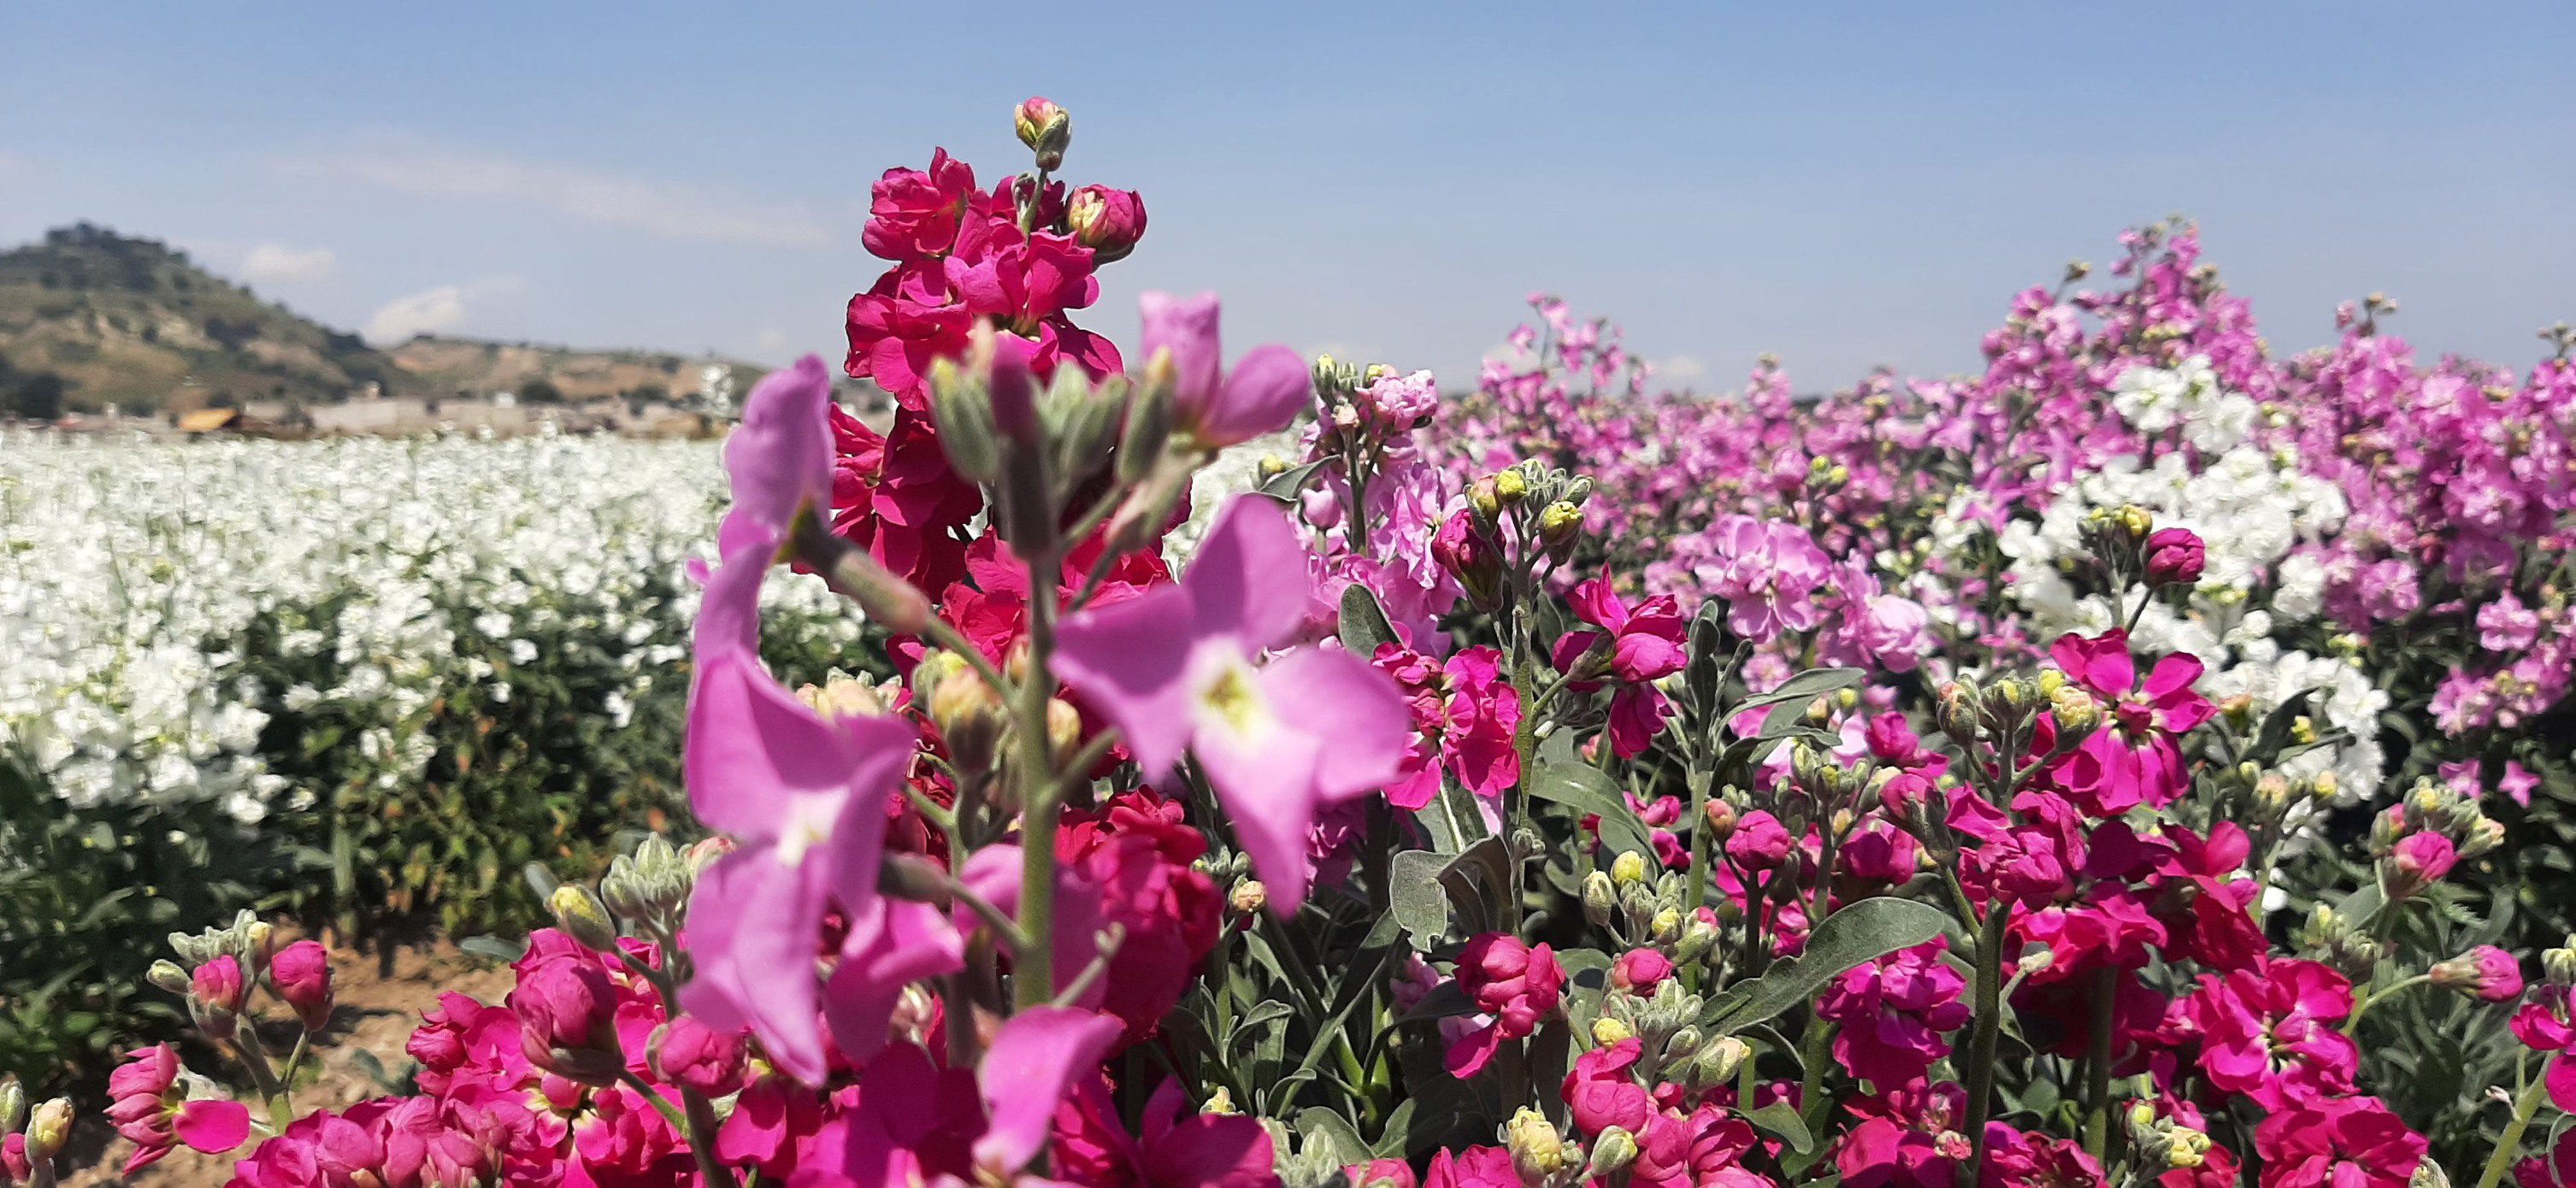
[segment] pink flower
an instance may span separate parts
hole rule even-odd
[[[191,972],[189,994],[195,1020],[202,1031],[215,1041],[228,1040],[235,1034],[247,991],[238,961],[230,954],[216,956]]]
[[[934,258],[948,252],[954,243],[962,214],[976,193],[973,169],[967,163],[950,158],[943,149],[936,149],[927,171],[889,167],[873,186],[870,216],[862,231],[862,243],[869,252],[898,264]]]
[[[2428,1151],[2427,1139],[2411,1130],[2373,1096],[2303,1101],[2271,1113],[2256,1128],[2253,1145],[2263,1164],[2258,1188],[2404,1188]]]
[[[2070,633],[2053,644],[2051,655],[2070,679],[2092,694],[2103,706],[2103,722],[2059,768],[2064,785],[2090,815],[2115,817],[2140,804],[2161,807],[2182,794],[2190,783],[2176,739],[2208,719],[2215,709],[2191,687],[2204,670],[2198,658],[2180,653],[2163,657],[2139,686],[2126,632],[2117,628],[2090,639]]]
[[[1504,1040],[1520,1040],[1534,1034],[1539,1023],[1558,1012],[1567,979],[1547,944],[1532,946],[1506,933],[1483,933],[1471,939],[1459,955],[1454,972],[1459,984],[1480,1011],[1495,1018],[1449,1047],[1445,1061],[1453,1077],[1470,1078],[1488,1062]]]
[[[2177,1005],[2177,1010],[2200,1034],[2203,1070],[2216,1088],[2242,1094],[2269,1110],[2350,1093],[2359,1058],[2356,1044],[2333,1026],[2350,1014],[2352,989],[2347,979],[2324,965],[2303,960],[2276,960],[2259,969],[2202,977],[2200,989]]]
[[[107,1113],[119,1133],[137,1148],[121,1170],[127,1176],[161,1159],[181,1143],[203,1153],[220,1154],[236,1148],[248,1137],[249,1111],[238,1102],[218,1099],[190,1100],[178,1085],[180,1065],[175,1051],[166,1044],[131,1051],[126,1062],[111,1072],[107,1089],[110,1101]]]
[[[720,1031],[691,1016],[681,1015],[662,1025],[649,1044],[649,1056],[654,1074],[664,1082],[698,1091],[712,1099],[727,1096],[741,1088],[746,1056],[745,1036],[740,1031]]]
[[[2478,946],[2452,959],[2433,965],[2428,972],[2434,985],[2469,993],[2487,1002],[2511,1002],[2520,998],[2525,986],[2518,961],[2510,954],[2494,946]]]
[[[1389,802],[1400,808],[1419,811],[1440,793],[1445,775],[1453,775],[1468,792],[1493,800],[1518,781],[1519,765],[1513,739],[1522,714],[1518,693],[1500,674],[1500,652],[1486,645],[1459,650],[1442,663],[1393,643],[1381,644],[1371,663],[1394,679],[1405,697],[1415,736],[1396,781],[1385,790]]]
[[[1422,1183],[1422,1188],[1522,1188],[1523,1182],[1506,1147],[1469,1147],[1453,1151],[1444,1148],[1434,1154]]]
[[[523,971],[506,1004],[519,1020],[523,1054],[531,1065],[593,1087],[612,1084],[625,1063],[616,1028],[617,995],[614,985],[600,965],[585,954],[548,957]]]
[[[1724,850],[1728,857],[1747,870],[1756,872],[1773,870],[1786,863],[1793,844],[1786,830],[1774,815],[1764,810],[1754,810],[1736,821],[1734,832],[1725,841]]]
[[[1110,263],[1128,256],[1143,236],[1148,218],[1139,193],[1097,185],[1088,185],[1075,190],[1067,201],[1066,219],[1077,243],[1094,251],[1096,263]]]
[[[693,807],[703,824],[734,837],[739,847],[699,875],[688,919],[695,975],[681,993],[688,1010],[718,1029],[751,1026],[779,1067],[809,1084],[822,1081],[824,1062],[812,969],[824,916],[836,907],[853,921],[871,915],[887,810],[914,749],[915,730],[894,717],[821,716],[768,676],[756,653],[758,588],[796,514],[822,507],[830,497],[829,384],[819,362],[810,357],[757,385],[725,453],[736,499],[718,534],[725,561],[710,577],[696,630],[697,660],[684,745],[684,769]]]
[[[1960,999],[1966,980],[1940,959],[1943,945],[1938,941],[1903,950],[1845,972],[1816,1002],[1819,1016],[1840,1023],[1832,1047],[1838,1062],[1882,1091],[1902,1087],[1922,1078],[1931,1065],[1950,1053],[1950,1046],[1941,1036],[1966,1024],[1971,1011]]]
[[[2153,532],[2145,541],[2145,578],[2150,587],[2196,583],[2205,569],[2206,555],[2204,541],[2195,533],[2185,528],[2164,528]]]
[[[1609,727],[1614,751],[1624,759],[1645,752],[1671,710],[1668,701],[1651,683],[1680,670],[1687,658],[1685,639],[1686,626],[1674,599],[1668,595],[1652,597],[1632,608],[1613,591],[1607,576],[1581,582],[1567,597],[1576,618],[1603,630],[1569,632],[1557,641],[1552,659],[1558,670],[1573,673],[1591,651],[1607,642],[1606,671],[1619,682],[1611,702]],[[1591,680],[1578,678],[1575,688],[1592,688]]]
[[[270,961],[269,974],[278,994],[296,1013],[305,1030],[318,1033],[327,1026],[333,1005],[332,977],[327,951],[319,942],[304,940],[287,946],[276,953]]]
[[[1219,336],[1219,300],[1213,292],[1185,299],[1150,291],[1141,296],[1141,352],[1149,359],[1168,349],[1175,372],[1174,409],[1177,425],[1211,449],[1237,444],[1286,427],[1312,396],[1312,376],[1302,358],[1289,348],[1273,344],[1254,348],[1238,360],[1230,373],[1224,371]]]
[[[1713,594],[1729,602],[1728,626],[1735,634],[1765,644],[1785,631],[1811,631],[1822,619],[1811,595],[1828,584],[1830,561],[1806,531],[1790,523],[1764,521],[1742,515],[1723,517],[1709,531],[1714,560],[1699,567],[1699,575]]]
[[[1639,947],[1620,954],[1611,964],[1609,978],[1613,987],[1641,996],[1651,996],[1656,986],[1673,972],[1673,964],[1660,950]]]
[[[1561,1090],[1575,1126],[1586,1136],[1596,1136],[1612,1125],[1626,1130],[1633,1136],[1643,1130],[1654,1109],[1648,1092],[1638,1084],[1633,1069],[1642,1057],[1642,1040],[1632,1037],[1582,1053],[1565,1079]]]
[[[1055,1113],[1052,1170],[1078,1184],[1127,1186],[1137,1188],[1277,1188],[1272,1139],[1259,1121],[1244,1115],[1193,1114],[1187,1111],[1179,1081],[1165,1079],[1145,1103],[1139,1134],[1129,1135],[1111,1098],[1107,1079],[1095,1075],[1077,1083]]]
[[[1061,625],[1057,660],[1070,685],[1120,729],[1149,782],[1162,780],[1187,750],[1205,771],[1257,873],[1268,886],[1270,907],[1284,915],[1303,901],[1310,870],[1305,840],[1319,810],[1374,790],[1395,777],[1405,750],[1408,715],[1391,682],[1359,658],[1338,650],[1304,649],[1255,667],[1260,652],[1288,641],[1305,621],[1311,602],[1302,547],[1283,513],[1270,500],[1242,496],[1226,508],[1177,584],[1149,590],[1115,605],[1092,607]]]
[[[2539,615],[2527,607],[2509,589],[2499,593],[2493,601],[2479,607],[2474,620],[2481,631],[2480,645],[2491,652],[2512,653],[2529,649],[2538,638],[2540,623]]]

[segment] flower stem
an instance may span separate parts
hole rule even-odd
[[[2498,1188],[2520,1148],[2522,1137],[2545,1097],[2546,1077],[2531,1080],[2524,1086],[2514,1102],[2514,1111],[2479,1179],[2476,1188]]]
[[[2381,990],[2359,998],[2341,1030],[2346,1037],[2356,1036],[2358,1028],[2366,1012],[2381,1001],[2413,987],[2429,983],[2432,977],[2428,972],[2405,978]]]
[[[2000,899],[1990,904],[1982,920],[1977,937],[1974,1024],[1967,1078],[1967,1137],[1972,1149],[1963,1184],[1978,1185],[1984,1156],[1984,1128],[1992,1113],[1994,1076],[2000,1032],[2002,948],[2011,912],[2011,902]]]
[[[2087,1067],[2085,1141],[2086,1150],[2097,1162],[2108,1166],[2111,1137],[2112,1102],[2110,1088],[2118,969],[2106,963],[2093,972],[2091,1030]]]
[[[1053,770],[1046,712],[1054,684],[1050,667],[1058,562],[1051,547],[1028,556],[1027,670],[1020,686],[1016,728],[1019,744],[1019,778],[1022,795],[1021,843],[1023,864],[1019,915],[1020,935],[1025,939],[1014,965],[1014,1001],[1022,1010],[1048,1004],[1055,996],[1053,960],[1053,894],[1055,887],[1055,835],[1061,801]]]

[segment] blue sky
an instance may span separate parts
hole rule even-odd
[[[1094,326],[1127,340],[1140,289],[1220,290],[1237,350],[1261,339],[1437,370],[1462,382],[1541,288],[1626,323],[1632,347],[1682,378],[1731,385],[1763,351],[1780,353],[1801,388],[1840,386],[1880,363],[1927,374],[1966,369],[2015,288],[2051,281],[2067,258],[2107,259],[2121,227],[2181,210],[2202,220],[2209,257],[2253,300],[2276,349],[2327,341],[2335,301],[2380,289],[2404,302],[2395,327],[2423,348],[2528,363],[2536,326],[2576,315],[2575,7],[2563,4],[1395,5],[1101,5],[617,4],[129,4],[0,0],[0,241],[83,217],[169,240],[330,324],[785,357],[840,348],[840,306],[879,271],[857,242],[871,179],[942,144],[992,175],[1023,162],[1006,114],[1023,94],[1049,94],[1075,115],[1069,177],[1143,190],[1153,222],[1139,254],[1107,270]]]

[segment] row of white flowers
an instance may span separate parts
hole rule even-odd
[[[429,758],[422,711],[445,690],[480,681],[507,698],[508,668],[541,662],[537,639],[578,639],[621,665],[626,685],[604,696],[595,711],[621,726],[635,699],[678,671],[696,598],[682,570],[705,547],[725,487],[716,445],[547,435],[494,442],[456,435],[418,440],[351,439],[317,443],[104,441],[0,433],[0,745],[77,806],[122,799],[214,799],[244,822],[312,796],[266,771],[258,750],[268,693],[299,709],[324,703],[364,726],[352,737],[393,781]],[[813,579],[769,583],[794,628],[854,639],[859,627]],[[233,650],[254,626],[272,631],[277,650],[337,679],[262,689]]]

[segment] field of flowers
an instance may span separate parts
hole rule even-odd
[[[635,723],[686,674],[677,759],[693,822],[620,843],[597,880],[537,878],[554,924],[527,937],[503,1002],[444,995],[411,1038],[403,1089],[344,1109],[298,1110],[296,1066],[334,1016],[329,962],[255,918],[175,936],[148,980],[237,1079],[224,1091],[163,1043],[133,1049],[106,1088],[131,1173],[183,1148],[236,1158],[234,1184],[1033,1185],[1338,1188],[1817,1187],[2562,1188],[2576,1182],[2576,966],[2569,547],[2576,516],[2576,340],[2526,370],[2411,354],[2378,296],[2343,311],[2334,345],[2277,353],[2181,224],[2135,230],[2099,283],[2085,267],[2014,297],[1979,374],[1797,399],[1776,365],[1724,397],[1658,390],[1612,329],[1545,298],[1466,394],[1405,368],[1224,348],[1217,297],[1146,293],[1130,351],[1076,324],[1147,226],[1138,194],[1060,182],[1071,118],[1036,98],[1013,112],[1029,168],[987,179],[944,151],[878,181],[862,241],[887,267],[848,304],[846,371],[898,402],[882,433],[834,406],[826,364],[810,357],[750,392],[715,473],[708,460],[539,441],[458,463],[464,444],[348,446],[370,515],[282,532],[245,507],[213,513],[79,453],[44,455],[42,492],[98,490],[93,518],[172,516],[160,568],[61,567],[78,528],[14,550],[0,593],[41,608],[72,588],[146,607],[105,632],[29,635],[62,678],[12,697],[14,742],[57,804],[195,804],[191,828],[331,830],[485,762],[480,749]],[[194,579],[189,514],[284,538],[281,557],[376,557],[366,579],[243,611],[238,576],[174,616],[149,604]],[[0,1168],[45,1184],[81,1104],[0,1092]],[[473,732],[363,739],[403,688],[412,714],[473,705]],[[339,705],[355,726],[284,756],[265,741],[287,715]],[[513,670],[606,639],[588,678],[537,694]],[[235,503],[352,485],[253,468]],[[138,670],[163,638],[204,640],[175,685]],[[569,857],[611,852],[601,821],[561,820]]]
[[[0,1065],[33,1075],[109,1034],[120,975],[129,983],[170,928],[247,905],[356,924],[430,910],[457,932],[524,922],[536,908],[518,874],[532,860],[585,870],[620,831],[661,827],[680,806],[675,751],[695,590],[683,574],[724,491],[715,445],[581,439],[174,443],[110,442],[21,434],[0,439],[0,782],[12,793],[0,821],[0,947],[16,956],[0,976]],[[819,583],[780,582],[773,603],[794,627],[776,638],[780,663],[835,655],[858,638],[858,619],[833,612]]]

